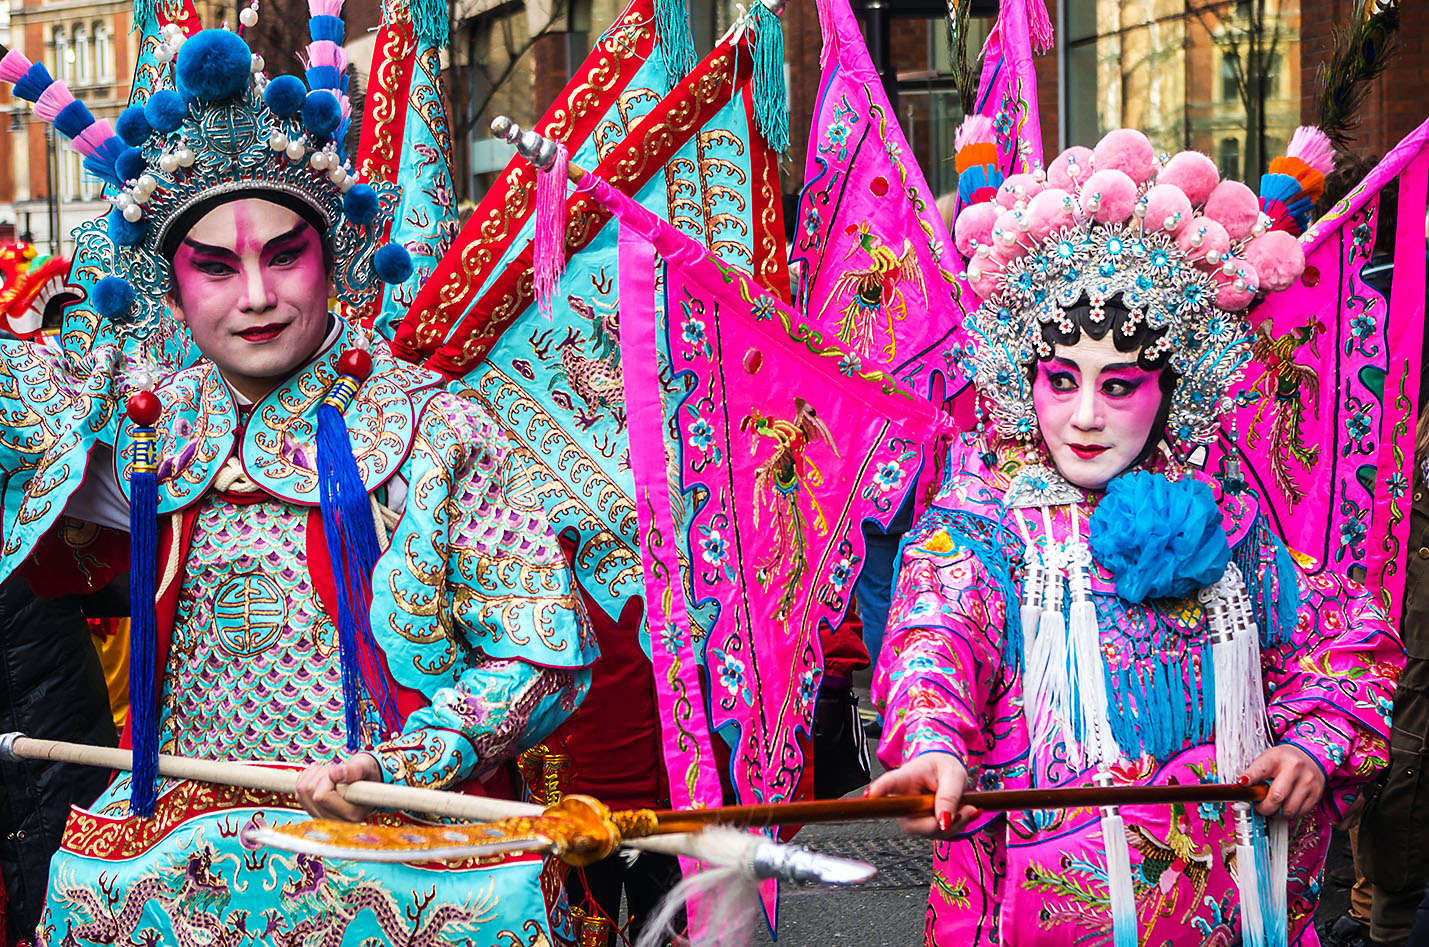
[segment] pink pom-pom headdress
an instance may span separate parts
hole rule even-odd
[[[1094,149],[1071,147],[1052,160],[1045,175],[1010,178],[991,187],[987,171],[962,155],[977,147],[990,130],[970,121],[959,131],[959,170],[972,172],[968,188],[959,181],[966,202],[953,228],[955,246],[967,259],[966,283],[983,304],[966,319],[969,367],[1001,436],[1028,438],[1036,429],[1031,400],[1030,364],[1048,348],[1041,329],[1075,306],[1090,304],[1095,313],[1114,300],[1126,308],[1129,328],[1144,324],[1158,331],[1150,356],[1166,355],[1178,379],[1171,395],[1168,435],[1190,443],[1214,436],[1228,391],[1249,356],[1249,334],[1244,320],[1233,315],[1251,306],[1262,293],[1284,290],[1299,278],[1305,263],[1293,236],[1268,212],[1265,182],[1260,197],[1239,181],[1221,180],[1213,161],[1197,152],[1182,152],[1161,164],[1144,134],[1123,128],[1108,133]],[[1302,129],[1271,169],[1297,184],[1296,200],[1321,183],[1329,154],[1319,133]]]

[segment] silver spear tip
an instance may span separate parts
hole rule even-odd
[[[498,115],[490,122],[490,130],[493,136],[503,140],[507,139],[512,129],[516,127],[514,121],[509,117],[502,115]],[[519,127],[517,131],[519,135]]]
[[[878,873],[874,866],[865,862],[817,853],[801,846],[765,841],[756,847],[751,863],[754,874],[760,878],[778,878],[782,880],[840,885],[860,884],[871,879]]]
[[[777,16],[782,17],[786,7],[787,0],[761,0],[762,5],[770,12]]]
[[[17,739],[25,735],[20,732],[8,732],[6,733],[0,733],[0,759],[9,762],[16,762],[19,758],[14,751],[14,746]]]

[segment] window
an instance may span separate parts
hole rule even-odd
[[[1225,102],[1237,102],[1240,97],[1240,81],[1241,73],[1239,52],[1232,49],[1224,51],[1221,62],[1220,101]]]
[[[54,28],[52,35],[52,42],[54,61],[50,70],[52,75],[63,80],[69,80],[73,78],[69,72],[69,67],[72,62],[71,52],[65,31],[61,28]]]
[[[1239,139],[1228,137],[1220,140],[1217,159],[1223,177],[1229,179],[1241,179],[1240,169],[1241,151]]]
[[[1280,53],[1268,53],[1265,58],[1264,81],[1264,91],[1267,98],[1271,99],[1280,98],[1282,62]]]
[[[84,26],[77,26],[74,31],[74,58],[75,62],[74,75],[76,83],[81,85],[91,82],[93,78],[93,63],[91,57],[91,46],[88,32]]]
[[[114,63],[114,52],[108,27],[103,22],[96,22],[93,26],[93,39],[96,79],[104,81],[112,80],[115,74]]]

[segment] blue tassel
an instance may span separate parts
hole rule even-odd
[[[789,149],[790,137],[787,94],[784,75],[784,40],[779,18],[761,3],[754,3],[752,13],[755,32],[753,51],[754,66],[752,81],[756,127],[765,141],[774,152],[781,154]]]
[[[409,0],[408,9],[418,40],[427,46],[446,47],[449,39],[449,14],[447,4],[442,0]]]
[[[320,15],[309,18],[309,28],[311,37],[314,42],[321,41],[330,41],[338,45],[342,45],[345,37],[345,24],[340,17],[329,15]]]
[[[14,86],[12,91],[15,96],[30,102],[36,102],[40,96],[54,81],[42,62],[34,62],[26,73]]]
[[[84,158],[83,167],[91,174],[117,187],[122,187],[123,183],[116,170],[116,159],[128,146],[116,136],[112,136],[99,146],[94,153]]]
[[[308,86],[311,90],[324,89],[337,89],[339,81],[338,72],[333,66],[322,65],[304,70]]]
[[[158,705],[157,694],[155,593],[157,564],[157,485],[153,428],[135,428],[135,460],[130,479],[130,567],[130,705],[133,758],[130,807],[134,814],[144,817],[153,815],[156,803],[158,771]],[[140,455],[147,451],[147,461]]]
[[[339,653],[342,668],[348,749],[354,752],[362,747],[361,701],[363,680],[377,707],[386,733],[400,730],[401,718],[394,698],[377,668],[364,675],[360,666],[359,639],[367,645],[370,654],[375,653],[368,603],[372,576],[379,554],[369,497],[360,475],[342,415],[331,394],[318,408],[317,462],[319,475],[320,507],[337,596]],[[349,384],[355,393],[356,382],[344,375],[337,384]]]
[[[1258,889],[1265,934],[1265,947],[1287,947],[1288,931],[1288,918],[1275,907],[1277,901],[1272,896],[1272,879],[1270,847],[1265,818],[1257,813],[1252,813],[1252,843],[1254,855],[1255,884]]]
[[[54,125],[57,130],[71,140],[75,139],[86,129],[95,123],[95,118],[82,101],[75,100],[59,112],[54,121]]]
[[[656,31],[663,61],[670,87],[677,83],[693,69],[697,62],[689,21],[689,15],[685,0],[655,0]]]
[[[157,27],[157,0],[133,0],[132,18],[134,31],[138,32],[140,36],[146,36],[156,31]]]

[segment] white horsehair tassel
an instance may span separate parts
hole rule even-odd
[[[1044,552],[1046,581],[1043,605],[1027,678],[1030,682],[1029,690],[1037,699],[1032,718],[1032,742],[1034,753],[1060,740],[1067,748],[1071,759],[1079,765],[1080,758],[1069,715],[1070,699],[1066,619],[1062,609],[1063,593],[1063,551],[1060,546],[1049,543]],[[1044,507],[1043,512],[1048,538],[1052,535],[1049,511]]]
[[[1107,878],[1109,906],[1113,924],[1113,947],[1137,947],[1139,941],[1138,920],[1128,842],[1119,807],[1101,807],[1101,828],[1107,861]],[[1113,784],[1113,776],[1103,764],[1092,779],[1098,786],[1107,787]]]
[[[1069,696],[1079,709],[1077,717],[1082,723],[1081,744],[1087,763],[1114,762],[1121,755],[1109,722],[1109,701],[1096,607],[1091,595],[1089,575],[1092,559],[1090,548],[1081,538],[1078,510],[1072,507],[1072,541],[1066,546],[1065,561],[1071,597],[1069,611],[1070,655]]]

